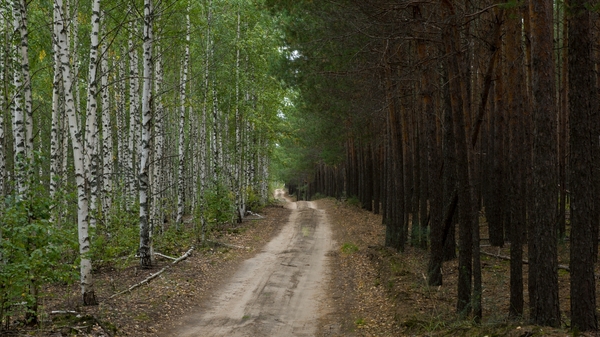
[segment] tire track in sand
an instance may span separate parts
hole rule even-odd
[[[289,202],[285,205],[292,210],[289,219],[278,235],[273,239],[254,257],[245,261],[230,280],[214,295],[206,310],[193,314],[185,320],[186,324],[167,336],[234,336],[314,336],[320,314],[325,309],[324,294],[328,279],[327,253],[334,247],[331,230],[325,211],[316,208],[312,202]],[[277,190],[275,197],[285,199],[283,191]]]

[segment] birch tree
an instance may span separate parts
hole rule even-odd
[[[161,211],[162,205],[162,185],[164,171],[163,170],[163,145],[164,140],[163,133],[163,118],[164,108],[160,92],[163,80],[162,50],[157,46],[156,56],[154,64],[155,68],[154,88],[154,128],[153,132],[154,138],[154,159],[152,162],[152,167],[153,177],[151,187],[153,199],[152,202],[152,216],[153,222],[159,221],[163,224]]]
[[[102,171],[102,196],[103,214],[106,216],[110,211],[112,203],[111,195],[112,189],[113,157],[112,150],[113,146],[112,137],[110,108],[110,96],[108,84],[108,57],[106,44],[102,44],[101,49],[101,53],[102,57],[101,62],[101,78],[102,110],[102,156],[103,160]]]
[[[100,0],[94,0],[92,4],[91,29],[91,40],[89,60],[86,117],[86,142],[86,153],[84,158],[85,162],[87,186],[90,188],[90,215],[89,220],[90,226],[94,227],[96,222],[97,194],[97,180],[98,172],[97,167],[98,163],[97,152],[97,132],[98,128],[97,121],[97,73],[99,40],[100,28]]]
[[[127,207],[129,209],[129,203],[133,198],[136,188],[136,183],[134,178],[136,175],[136,168],[134,164],[137,154],[135,149],[139,149],[138,143],[140,127],[139,126],[139,84],[138,57],[137,48],[134,42],[134,38],[138,34],[137,21],[133,20],[130,24],[130,32],[128,45],[129,47],[129,82],[130,86],[129,97],[129,111],[130,115],[129,127],[128,150],[126,162],[128,169],[126,177],[128,194]]]
[[[27,189],[26,182],[26,174],[25,170],[26,166],[27,150],[27,137],[25,125],[25,119],[23,105],[23,76],[22,69],[15,67],[13,70],[13,83],[14,91],[11,108],[12,116],[12,127],[14,143],[14,161],[17,193],[22,198]],[[14,36],[20,36],[20,30],[21,22],[20,18],[21,13],[20,8],[20,0],[13,0],[13,8],[12,12],[13,20],[13,28]],[[17,47],[22,43],[19,42],[12,51],[12,57],[14,64],[21,64],[20,54],[21,48]]]
[[[15,35],[20,39],[18,46],[18,60],[20,75],[21,86],[15,89],[21,91],[23,99],[23,111],[25,123],[25,149],[27,159],[31,162],[33,151],[33,120],[32,103],[31,80],[29,65],[29,48],[28,37],[27,14],[27,5],[25,0],[13,0],[13,15]]]
[[[58,185],[58,181],[61,179],[62,175],[60,174],[62,161],[60,148],[62,144],[60,138],[61,132],[61,119],[63,116],[61,101],[61,92],[62,80],[60,68],[60,57],[59,53],[57,25],[53,25],[53,31],[52,36],[53,40],[52,44],[53,52],[53,85],[51,135],[50,146],[50,194],[51,198],[54,198]],[[56,18],[61,13],[55,13],[52,15]],[[56,5],[53,9],[54,12],[59,11]]]
[[[4,113],[0,113],[0,196],[4,196],[7,190],[6,187],[6,164],[7,150],[5,146],[5,126]],[[4,0],[0,1],[0,34],[5,35],[6,33],[5,26],[6,28],[6,5]],[[0,94],[0,109],[6,111],[5,102],[4,98],[6,93],[2,92]],[[6,47],[4,44],[0,44],[0,55],[4,56],[6,52]],[[5,69],[5,58],[0,56],[0,69]],[[4,83],[5,79],[4,71],[0,71],[0,83]]]
[[[139,252],[141,266],[146,269],[152,265],[151,230],[149,220],[148,187],[149,185],[149,176],[150,140],[152,136],[152,127],[151,122],[152,116],[151,103],[153,67],[152,51],[153,43],[152,16],[152,7],[151,0],[144,0],[143,57],[143,80],[142,103],[142,123],[141,150],[139,174],[139,191],[140,213],[140,243]]]
[[[204,93],[200,131],[201,155],[200,164],[200,205],[202,242],[205,242],[206,228],[206,217],[205,219],[206,203],[205,194],[207,185],[206,182],[208,178],[209,168],[208,155],[210,151],[207,142],[207,121],[208,107],[209,85],[209,72],[211,49],[211,34],[212,12],[212,0],[208,0],[207,7],[206,45],[205,49],[204,80]]]
[[[65,14],[64,8],[62,0],[54,0],[55,11],[54,24],[58,33],[58,37],[57,41],[63,81],[65,102],[65,110],[68,117],[70,134],[71,138],[75,171],[76,178],[78,205],[78,227],[80,262],[80,277],[81,291],[84,305],[93,305],[97,303],[93,286],[91,261],[88,256],[90,248],[90,241],[88,223],[88,214],[89,210],[86,189],[86,179],[84,163],[84,146],[81,131],[76,114],[75,101],[72,89],[73,85],[70,60],[69,56],[69,43],[66,23],[69,21]]]
[[[176,222],[178,225],[182,224],[185,206],[185,124],[187,99],[186,92],[190,53],[190,18],[189,14],[190,6],[188,1],[186,13],[186,22],[185,51],[182,66],[180,86],[180,107],[179,130],[179,139],[178,144],[179,148],[178,157],[178,182],[177,184],[178,196],[177,217]]]

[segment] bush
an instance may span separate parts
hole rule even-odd
[[[357,196],[352,196],[346,200],[348,205],[357,207],[361,207],[361,203]]]
[[[315,194],[311,196],[311,200],[317,200],[326,198],[326,196],[320,193],[315,193]]]
[[[110,213],[106,215],[105,221],[99,221],[95,229],[92,228],[90,255],[94,266],[98,266],[103,264],[126,263],[128,259],[119,259],[123,257],[133,257],[137,251],[139,244],[139,215],[136,207],[132,207],[137,211],[128,211],[119,207],[113,207]]]
[[[70,283],[78,279],[77,258],[77,225],[65,223],[61,226],[50,223],[50,216],[51,202],[39,188],[32,187],[31,196],[22,200],[14,197],[6,200],[4,210],[0,214],[0,265],[0,318],[3,322],[7,317],[23,314],[34,322],[37,317],[37,304],[41,286],[56,282]],[[26,305],[14,305],[22,303]]]
[[[214,224],[218,227],[230,221],[234,218],[236,213],[235,204],[235,199],[233,193],[228,190],[223,184],[219,182],[212,188],[205,192],[207,209],[205,211],[205,218],[208,223]]]

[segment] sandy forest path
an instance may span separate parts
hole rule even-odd
[[[305,201],[293,202],[285,197],[284,191],[276,190],[276,198],[288,201],[284,206],[292,210],[286,225],[282,228],[279,234],[263,247],[262,251],[252,258],[244,261],[231,279],[222,286],[203,309],[186,317],[180,326],[165,336],[315,336],[318,318],[326,313],[328,305],[325,293],[329,279],[328,253],[334,248],[331,229],[325,210],[317,209],[314,203]]]

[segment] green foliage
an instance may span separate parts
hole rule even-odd
[[[220,226],[232,220],[235,216],[235,197],[222,182],[217,182],[212,188],[206,191],[206,201],[207,203],[206,218],[208,222]]]
[[[350,242],[347,242],[342,245],[341,250],[344,253],[349,254],[357,252],[360,249],[355,244]]]
[[[328,197],[320,193],[315,193],[315,194],[311,196],[311,200],[317,200],[322,199]]]
[[[109,215],[107,221],[98,223],[94,233],[91,248],[91,258],[95,265],[101,265],[101,261],[107,263],[126,263],[129,259],[118,259],[124,257],[133,257],[137,251],[139,244],[139,216],[133,212],[128,212],[123,209],[114,208],[114,213]]]
[[[249,186],[247,189],[247,198],[246,205],[248,210],[255,212],[259,212],[265,205],[263,205],[261,201],[260,194],[251,187]]]
[[[77,245],[76,224],[65,224],[61,226],[56,226],[49,221],[51,212],[52,201],[40,192],[40,186],[32,186],[28,197],[22,199],[14,196],[7,198],[4,202],[4,208],[0,215],[1,230],[0,228],[0,320],[19,314],[36,307],[40,286],[56,282],[71,283],[77,278],[77,271],[76,259]],[[26,306],[15,306],[15,304],[26,302]],[[36,312],[26,312],[34,316]]]
[[[361,203],[357,196],[351,196],[351,197],[347,199],[347,204],[351,206],[357,207],[361,207]]]
[[[175,226],[171,226],[160,235],[154,238],[154,250],[161,253],[171,256],[177,256],[181,255],[182,248],[192,246],[195,236],[190,234],[189,230],[178,230]]]

